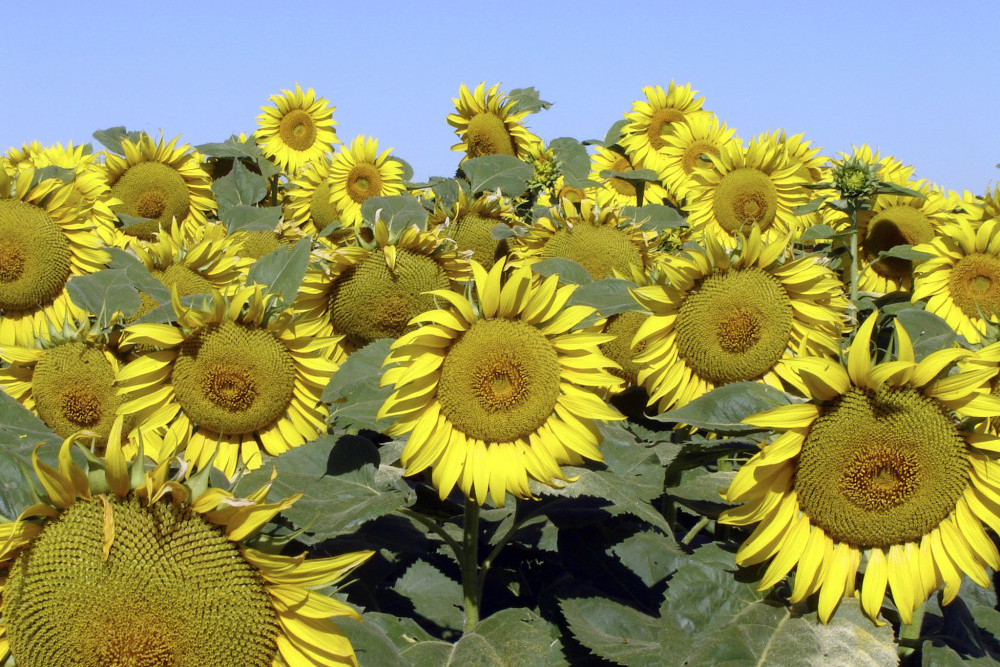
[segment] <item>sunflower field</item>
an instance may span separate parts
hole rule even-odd
[[[0,660],[23,667],[519,666],[600,665],[961,665],[1000,661],[1000,609],[994,589],[1000,558],[1000,189],[953,192],[920,178],[914,168],[865,144],[828,156],[804,137],[776,129],[740,139],[688,84],[645,87],[602,138],[543,140],[529,130],[530,115],[550,107],[535,90],[461,85],[448,122],[457,135],[455,173],[415,183],[412,166],[372,136],[338,134],[331,102],[298,85],[270,97],[250,132],[200,146],[118,126],[93,133],[100,146],[26,143],[0,158]]]

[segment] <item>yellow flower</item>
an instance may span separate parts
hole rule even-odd
[[[182,481],[170,475],[169,460],[142,475],[142,461],[127,465],[119,443],[109,444],[107,459],[93,461],[90,471],[77,466],[70,454],[73,438],[67,438],[60,449],[58,469],[40,462],[35,449],[33,467],[48,497],[45,502],[28,507],[15,522],[0,523],[0,566],[4,571],[0,657],[11,655],[22,667],[103,667],[113,664],[211,666],[216,667],[357,666],[352,646],[330,617],[361,618],[351,606],[311,589],[336,583],[375,552],[363,551],[319,559],[271,555],[242,544],[299,497],[265,503],[270,483],[243,499],[208,485],[207,474]]]
[[[334,157],[330,170],[330,200],[336,206],[342,225],[358,227],[362,222],[361,205],[369,198],[403,194],[405,190],[402,180],[402,165],[389,157],[391,148],[379,153],[377,139],[357,135],[349,146],[343,146]]]
[[[257,117],[258,128],[253,135],[265,156],[272,158],[281,169],[288,173],[295,173],[308,162],[320,158],[339,142],[333,127],[337,123],[331,118],[335,107],[330,106],[325,98],[317,98],[311,87],[305,93],[296,82],[295,91],[283,90],[281,95],[273,95],[269,98],[273,105],[261,107],[262,113]]]
[[[452,147],[452,151],[463,151],[467,154],[461,160],[495,154],[503,154],[526,158],[530,146],[541,141],[538,137],[526,129],[521,123],[529,112],[512,112],[513,101],[508,100],[505,93],[498,93],[499,83],[485,91],[485,83],[480,83],[472,93],[463,83],[460,88],[460,98],[453,99],[457,113],[447,115],[447,121],[455,130],[461,141]]]
[[[818,617],[827,623],[842,598],[859,594],[863,611],[876,622],[888,586],[903,624],[911,624],[914,611],[943,583],[945,604],[957,596],[963,572],[982,587],[991,586],[986,568],[1000,569],[1000,555],[981,524],[1000,529],[1000,465],[996,460],[1000,438],[964,429],[959,420],[992,416],[1000,409],[1000,399],[981,391],[981,384],[995,369],[970,370],[948,375],[946,369],[969,352],[958,349],[938,350],[916,363],[909,337],[901,326],[896,327],[897,358],[872,365],[869,348],[876,318],[873,314],[857,332],[844,365],[828,359],[808,357],[789,362],[808,389],[809,402],[791,404],[753,415],[743,422],[781,433],[742,467],[723,495],[727,501],[744,504],[721,514],[719,522],[736,525],[759,524],[736,553],[738,565],[756,565],[771,559],[758,588],[770,588],[795,567],[792,604],[818,591]],[[864,561],[864,576],[858,591],[856,577]]]
[[[325,155],[308,163],[292,178],[285,194],[284,209],[285,219],[294,221],[304,234],[316,235],[332,223],[339,222],[341,216],[332,196],[332,160]]]
[[[611,206],[639,206],[636,187],[628,181],[617,177],[605,178],[601,177],[601,172],[606,171],[626,172],[645,168],[641,160],[633,161],[623,154],[597,146],[596,151],[591,157],[591,165],[590,180],[600,182],[601,186],[595,189],[594,198],[599,207],[604,208]],[[670,196],[659,182],[645,182],[643,185],[642,204],[661,204]]]
[[[502,285],[505,262],[500,259],[489,272],[473,262],[476,298],[443,289],[431,292],[443,306],[413,318],[423,325],[395,342],[385,364],[398,364],[384,371],[381,382],[396,389],[380,409],[379,418],[393,417],[398,420],[385,432],[393,436],[409,434],[401,459],[410,476],[431,466],[433,482],[443,500],[457,484],[468,498],[483,504],[489,495],[496,505],[503,505],[507,492],[521,498],[532,498],[528,477],[547,484],[566,479],[559,465],[582,463],[583,459],[601,460],[601,436],[593,421],[624,418],[597,395],[621,383],[605,369],[616,365],[600,353],[597,346],[610,339],[609,335],[574,329],[595,310],[584,306],[565,306],[576,286],[559,287],[557,275],[540,282],[527,266],[514,270]]]
[[[664,144],[659,150],[660,160],[659,175],[668,193],[678,203],[685,201],[692,185],[691,176],[695,168],[699,166],[707,167],[711,165],[710,156],[720,156],[723,150],[731,143],[742,148],[742,140],[734,136],[735,130],[727,128],[725,123],[721,123],[715,114],[691,114],[681,122],[672,124],[672,132],[663,137]]]
[[[709,115],[710,112],[702,110],[704,98],[695,96],[697,92],[691,90],[690,84],[679,86],[671,81],[666,92],[659,86],[647,86],[642,89],[647,101],[634,101],[631,112],[624,114],[629,122],[622,128],[620,143],[633,161],[641,163],[657,172],[663,168],[663,160],[660,154],[667,142],[667,137],[674,132],[676,127],[686,120]]]
[[[228,298],[213,290],[210,306],[186,308],[180,304],[176,287],[172,292],[177,324],[136,324],[126,327],[122,344],[158,348],[128,363],[118,375],[120,391],[131,395],[120,411],[125,415],[136,414],[138,434],[146,444],[146,450],[157,462],[180,453],[199,470],[214,460],[214,465],[231,478],[240,462],[251,470],[262,465],[261,448],[275,457],[326,432],[327,407],[318,399],[342,358],[335,338],[306,336],[289,309],[276,312],[261,284],[241,288]]]
[[[649,404],[658,403],[660,412],[683,405],[716,387],[736,381],[759,381],[780,389],[801,386],[786,364],[796,354],[836,355],[848,304],[837,276],[808,256],[781,264],[779,260],[787,250],[788,240],[765,245],[755,227],[736,255],[708,236],[705,250],[690,250],[665,264],[663,282],[633,290],[633,297],[653,314],[639,329],[634,344],[645,344],[645,351],[633,359],[644,368],[638,372],[638,380],[650,393]]]
[[[435,210],[428,215],[428,228],[442,226],[442,234],[453,240],[458,251],[468,251],[472,253],[470,258],[478,262],[488,270],[496,260],[507,255],[509,248],[507,239],[499,240],[492,237],[492,230],[497,224],[512,225],[519,221],[509,200],[494,193],[484,193],[471,202],[465,191],[459,188],[458,197],[450,206],[443,206],[440,202],[436,202]]]

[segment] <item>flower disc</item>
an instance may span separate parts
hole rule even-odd
[[[332,191],[330,182],[323,182],[318,185],[310,200],[308,209],[311,218],[316,228],[320,231],[330,224],[338,220],[339,216],[338,210],[331,200],[331,193]]]
[[[455,241],[456,247],[461,250],[472,250],[471,258],[483,265],[485,269],[490,269],[498,258],[506,254],[508,247],[506,240],[499,240],[492,237],[492,229],[503,222],[500,218],[484,216],[474,213],[466,213],[451,225],[446,233],[448,237]]]
[[[317,139],[317,128],[310,114],[301,109],[292,109],[282,117],[278,123],[278,134],[285,145],[290,148],[299,151],[305,151],[311,148]]]
[[[4,587],[2,610],[11,652],[21,667],[270,667],[276,654],[279,625],[263,579],[222,532],[190,509],[161,502],[147,507],[134,497],[123,499],[113,496],[75,501],[57,520],[46,524],[40,535],[15,559]],[[113,530],[108,536],[108,519]]]
[[[778,280],[760,268],[715,273],[706,278],[693,294],[687,297],[679,311],[676,328],[678,354],[700,376],[717,384],[756,379],[768,372],[782,356],[790,340],[793,320],[793,311],[790,299]]]
[[[957,429],[953,417],[934,400],[909,387],[894,388],[885,383],[877,392],[853,387],[813,423],[802,447],[794,485],[803,512],[833,540],[862,548],[879,548],[919,541],[952,512],[969,483],[970,460],[964,438]]]
[[[934,236],[934,227],[927,217],[920,209],[905,205],[893,205],[875,214],[868,223],[862,246],[867,259],[872,262],[871,268],[880,275],[894,277],[908,276],[912,270],[912,260],[893,257],[878,259],[879,252],[890,250],[897,245],[905,244],[914,245],[930,241]]]
[[[514,142],[503,120],[495,114],[487,112],[480,112],[469,120],[467,132],[464,139],[468,147],[467,153],[470,158],[487,155],[497,154],[516,155]]]
[[[477,320],[448,352],[443,362],[438,389],[438,397],[443,415],[460,431],[469,437],[492,443],[517,441],[535,432],[552,414],[559,395],[561,370],[557,353],[544,335],[529,324],[516,320]]]
[[[70,275],[72,256],[68,241],[57,223],[41,208],[24,202],[12,200],[0,200],[0,309],[12,311],[22,311],[36,308],[50,301],[60,293]]]
[[[741,167],[726,174],[717,186],[712,205],[714,214],[720,226],[732,235],[738,232],[746,233],[752,225],[764,232],[772,226],[777,210],[777,191],[771,179],[766,173],[751,167]]]
[[[610,318],[605,330],[605,334],[610,334],[615,336],[614,340],[600,345],[600,350],[610,359],[617,363],[622,369],[610,369],[610,372],[633,384],[637,384],[638,372],[644,367],[634,361],[635,356],[643,353],[646,348],[646,341],[641,341],[633,348],[632,342],[641,325],[648,319],[649,314],[641,311],[626,311]]]
[[[284,346],[269,331],[244,327],[229,320],[224,320],[219,325],[207,328],[194,339],[184,344],[175,362],[172,379],[177,401],[191,420],[206,429],[225,435],[249,433],[266,428],[282,416],[292,399],[295,374],[294,363]]]
[[[117,181],[111,189],[110,196],[121,199],[123,203],[112,207],[114,211],[135,217],[146,218],[151,220],[122,228],[123,233],[145,240],[151,240],[158,231],[161,226],[168,227],[174,218],[180,222],[187,217],[190,206],[190,196],[188,187],[183,177],[177,170],[166,164],[154,161],[144,161],[130,167]]]
[[[353,344],[360,346],[380,338],[397,338],[406,330],[409,321],[417,314],[434,308],[434,297],[424,292],[438,289],[450,289],[450,281],[439,265],[432,258],[401,248],[396,249],[394,268],[389,269],[383,249],[375,250],[354,268],[344,273],[338,280],[330,294],[330,315],[336,330],[345,334]]]
[[[992,254],[974,253],[959,260],[952,269],[948,284],[949,293],[953,301],[968,318],[980,317],[980,314],[990,317],[1000,311],[1000,258]]]
[[[382,192],[382,178],[378,167],[374,164],[362,162],[353,167],[348,175],[346,187],[348,195],[359,204]]]
[[[115,417],[119,401],[115,380],[115,372],[110,363],[101,351],[80,342],[70,342],[51,348],[36,362],[31,381],[35,408],[42,419],[54,432],[65,438],[82,429],[94,431],[102,438],[107,437]]]
[[[623,275],[630,275],[633,268],[640,268],[644,266],[643,256],[639,249],[624,232],[611,225],[593,225],[584,223],[574,225],[555,232],[539,253],[541,258],[560,257],[570,259],[582,265],[595,280],[613,276],[615,270]]]

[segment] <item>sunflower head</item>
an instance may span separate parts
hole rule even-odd
[[[295,173],[308,162],[319,158],[331,150],[333,145],[339,142],[334,129],[336,122],[331,118],[335,109],[323,97],[317,98],[312,87],[305,91],[296,83],[294,91],[282,89],[282,94],[269,96],[273,106],[260,107],[263,113],[257,117],[258,128],[253,135],[264,154],[274,160],[281,169],[289,173]]]
[[[859,593],[864,611],[875,621],[888,584],[903,623],[910,623],[913,611],[943,583],[946,603],[955,597],[963,572],[985,587],[990,584],[985,569],[1000,566],[1000,556],[980,524],[1000,525],[1000,506],[995,502],[997,466],[994,453],[1000,449],[1000,439],[966,428],[965,422],[997,413],[1000,400],[983,390],[983,382],[996,370],[970,368],[948,375],[949,367],[970,353],[957,348],[937,351],[917,362],[906,330],[896,325],[896,358],[873,365],[869,349],[877,315],[873,315],[861,326],[848,351],[846,365],[805,355],[789,362],[811,399],[747,417],[745,423],[782,433],[745,464],[723,495],[727,500],[746,504],[724,512],[719,521],[740,525],[761,523],[739,550],[736,562],[745,566],[772,559],[760,587],[771,586],[797,565],[792,603],[819,591],[819,617],[826,623],[842,597],[853,595],[861,562],[868,561]]]
[[[464,190],[459,189],[459,196],[451,206],[442,206],[439,201],[428,217],[428,228],[442,226],[442,233],[454,241],[456,249],[460,251],[471,251],[471,258],[489,269],[497,259],[508,254],[508,240],[493,238],[492,231],[497,224],[513,225],[518,219],[514,209],[509,200],[494,193],[484,193],[471,202]]]
[[[480,83],[472,93],[463,83],[460,88],[460,98],[453,99],[457,111],[447,117],[447,121],[453,128],[462,141],[452,147],[452,151],[465,151],[463,160],[487,155],[504,154],[522,158],[527,156],[530,146],[541,143],[540,139],[525,128],[521,122],[530,112],[513,112],[514,101],[508,99],[505,93],[498,92],[499,84],[485,91],[485,83]]]
[[[861,157],[855,155],[850,158],[834,163],[832,176],[834,185],[843,199],[850,200],[861,200],[872,196],[878,187],[879,183],[878,175],[879,165],[864,161]]]
[[[95,667],[121,663],[124,655],[130,665],[246,665],[264,667],[301,664],[317,651],[316,642],[323,642],[327,665],[357,665],[349,643],[328,616],[358,616],[350,606],[304,588],[332,583],[372,555],[370,551],[311,561],[261,553],[242,544],[281,511],[293,505],[298,495],[270,504],[264,502],[270,483],[243,500],[222,489],[209,487],[207,472],[185,479],[183,469],[174,475],[171,460],[145,471],[143,458],[127,464],[119,442],[111,441],[104,460],[87,453],[88,467],[80,468],[69,455],[75,439],[67,438],[60,449],[57,469],[44,464],[35,449],[32,463],[48,499],[27,509],[14,523],[0,524],[0,533],[6,538],[0,558],[5,580],[2,604],[4,643],[18,665],[44,667]]]
[[[348,145],[343,146],[334,158],[330,168],[329,201],[336,208],[342,225],[358,227],[362,222],[361,205],[370,198],[405,194],[402,177],[403,169],[400,161],[390,158],[391,148],[379,153],[377,139],[359,135]]]

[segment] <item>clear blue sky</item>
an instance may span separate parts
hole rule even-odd
[[[994,0],[935,2],[618,2],[329,2],[68,2],[7,3],[3,9],[0,121],[0,153],[30,140],[87,142],[93,130],[118,125],[176,136],[191,144],[223,140],[234,132],[255,130],[255,117],[271,95],[298,82],[333,102],[341,140],[368,134],[414,165],[417,179],[451,174],[460,156],[449,151],[456,138],[445,120],[460,84],[501,83],[504,89],[535,86],[554,107],[528,119],[528,127],[548,141],[560,136],[599,138],[640,96],[643,85],[689,82],[705,96],[705,104],[746,139],[768,129],[802,132],[828,155],[850,150],[851,143],[869,143],[915,167],[917,175],[950,188],[982,193],[1000,179],[1000,87],[996,83],[1000,3]]]

